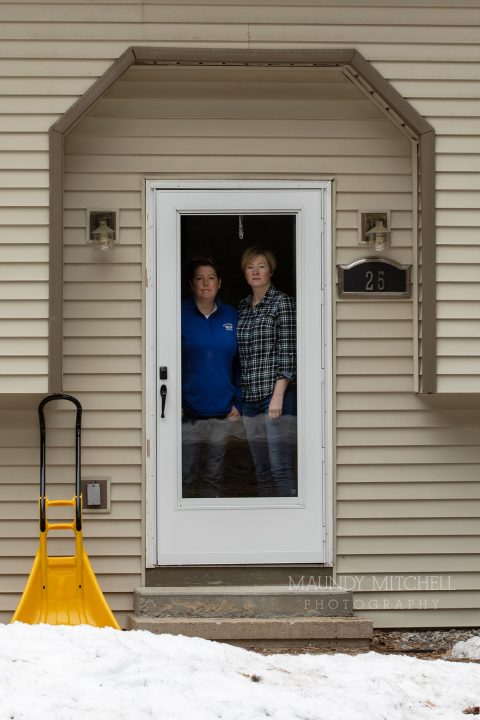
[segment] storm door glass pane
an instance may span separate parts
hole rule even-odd
[[[295,215],[184,215],[181,228],[182,288],[181,323],[182,345],[182,485],[184,498],[246,497],[285,497],[297,495],[297,421],[296,402]],[[248,255],[242,272],[241,259],[251,247],[262,248]]]

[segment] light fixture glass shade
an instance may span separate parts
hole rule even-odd
[[[108,226],[106,217],[99,220],[99,224],[92,232],[92,237],[95,249],[102,251],[107,251],[113,249],[115,238],[115,234],[112,228]]]
[[[378,252],[382,252],[385,248],[386,242],[390,233],[390,232],[385,226],[382,219],[376,221],[376,223],[373,228],[372,228],[366,233],[368,238],[373,241],[374,249]]]

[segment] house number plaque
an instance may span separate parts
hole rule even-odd
[[[373,258],[363,258],[346,265],[338,265],[338,296],[344,298],[349,297],[398,298],[410,298],[411,281],[410,283],[411,266],[400,264],[385,258]]]

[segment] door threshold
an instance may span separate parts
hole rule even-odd
[[[265,565],[181,566],[160,566],[146,570],[145,587],[175,587],[212,586],[284,585],[288,586],[292,584],[299,585],[303,576],[304,582],[321,586],[328,583],[328,578],[333,577],[333,567],[317,564],[298,564],[294,565]]]

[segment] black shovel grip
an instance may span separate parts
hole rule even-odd
[[[56,393],[47,396],[41,401],[38,407],[38,411],[40,431],[40,531],[45,533],[46,527],[46,431],[44,409],[47,404],[55,400],[63,400],[68,401],[74,404],[76,408],[75,437],[75,495],[76,499],[75,510],[75,526],[78,531],[82,529],[81,512],[81,429],[82,407],[78,399],[71,395],[60,393]]]

